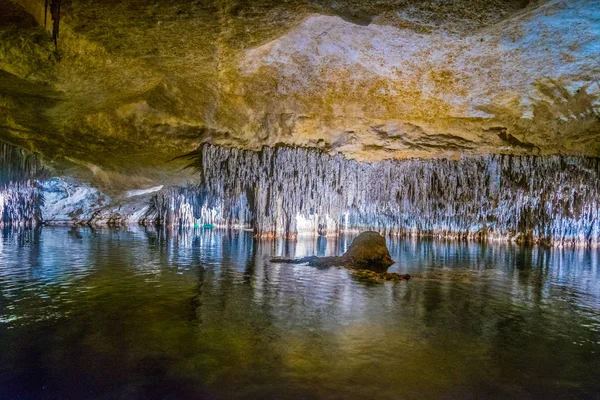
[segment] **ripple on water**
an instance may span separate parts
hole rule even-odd
[[[297,242],[254,241],[248,233],[223,234],[216,231],[171,232],[140,229],[108,230],[46,229],[3,232],[0,250],[0,398],[41,398],[49,393],[55,398],[174,397],[280,397],[281,393],[316,398],[467,398],[546,397],[581,398],[600,391],[600,276],[597,251],[403,240],[389,240],[390,251],[397,263],[389,270],[414,276],[409,282],[367,284],[354,279],[348,269],[319,269],[303,265],[269,264],[271,256],[340,255],[353,238],[299,238]]]

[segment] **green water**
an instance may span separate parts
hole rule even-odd
[[[302,399],[411,399],[600,398],[600,254],[599,250],[527,248],[505,245],[484,246],[473,244],[387,240],[396,263],[389,271],[413,274],[409,282],[372,284],[356,280],[344,269],[318,269],[301,265],[270,265],[269,256],[341,255],[352,239],[300,238],[295,244],[282,241],[254,241],[248,233],[229,234],[210,230],[175,232],[43,228],[37,231],[4,232],[0,245],[0,399]]]

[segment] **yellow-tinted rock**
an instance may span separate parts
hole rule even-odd
[[[600,12],[594,2],[557,0],[540,2],[461,0],[451,2],[387,0],[312,1],[308,0],[201,1],[197,2],[140,0],[67,2],[62,12],[58,54],[54,54],[50,37],[41,27],[37,31],[9,0],[0,0],[6,21],[0,22],[0,140],[16,143],[58,161],[67,157],[82,165],[93,164],[107,170],[172,169],[169,160],[192,150],[204,141],[253,149],[282,142],[324,149],[362,160],[417,157],[458,157],[462,154],[508,153],[515,154],[600,154],[600,123],[597,106],[600,53]]]

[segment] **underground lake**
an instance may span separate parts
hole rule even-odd
[[[353,237],[255,240],[249,232],[230,233],[204,229],[172,231],[139,228],[131,229],[45,228],[33,230],[4,230],[0,246],[0,399],[290,398],[319,398],[323,399],[470,398],[594,398],[600,389],[600,252],[589,249],[567,249],[388,238],[388,246],[395,263],[388,271],[411,274],[411,280],[398,282],[362,280],[347,269],[269,263],[271,256],[339,255],[349,247]]]
[[[355,400],[489,400],[600,400],[600,0],[0,0],[0,400]]]

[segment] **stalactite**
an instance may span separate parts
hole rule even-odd
[[[172,188],[161,191],[151,198],[151,206],[146,219],[159,225],[171,227],[193,227],[196,223],[196,216],[201,214],[201,209],[204,202],[202,190],[199,188],[190,187],[186,188]]]
[[[52,31],[52,35],[56,51],[58,49],[58,42],[60,22],[60,18],[61,0],[51,0],[50,6],[50,10],[53,23]]]
[[[202,174],[204,203],[196,206],[211,209],[218,215],[214,218],[228,225],[252,226],[258,236],[276,235],[293,236],[298,231],[333,234],[341,231],[375,229],[381,232],[404,235],[455,238],[503,238],[559,244],[598,244],[600,240],[600,217],[599,159],[591,158],[551,156],[545,157],[497,155],[464,157],[457,161],[446,159],[416,160],[393,160],[371,163],[363,163],[311,149],[281,146],[264,148],[258,152],[205,144],[192,155],[194,165]]]
[[[0,187],[11,183],[25,182],[29,180],[33,180],[42,179],[47,176],[47,171],[43,166],[37,154],[29,152],[21,148],[0,141]]]
[[[35,180],[45,177],[47,173],[38,156],[15,146],[0,142],[0,225],[7,226],[34,226],[40,219],[40,209],[43,204],[43,195]]]
[[[192,227],[207,224],[223,227],[244,228],[246,223],[251,218],[248,214],[249,207],[243,199],[237,199],[238,204],[231,208],[226,208],[219,198],[211,197],[200,185],[183,188],[171,188],[163,190],[152,197],[149,211],[141,222],[146,225],[155,224],[172,228]]]
[[[47,16],[48,10],[49,0],[45,0],[44,5],[44,28],[48,27],[47,26]]]

